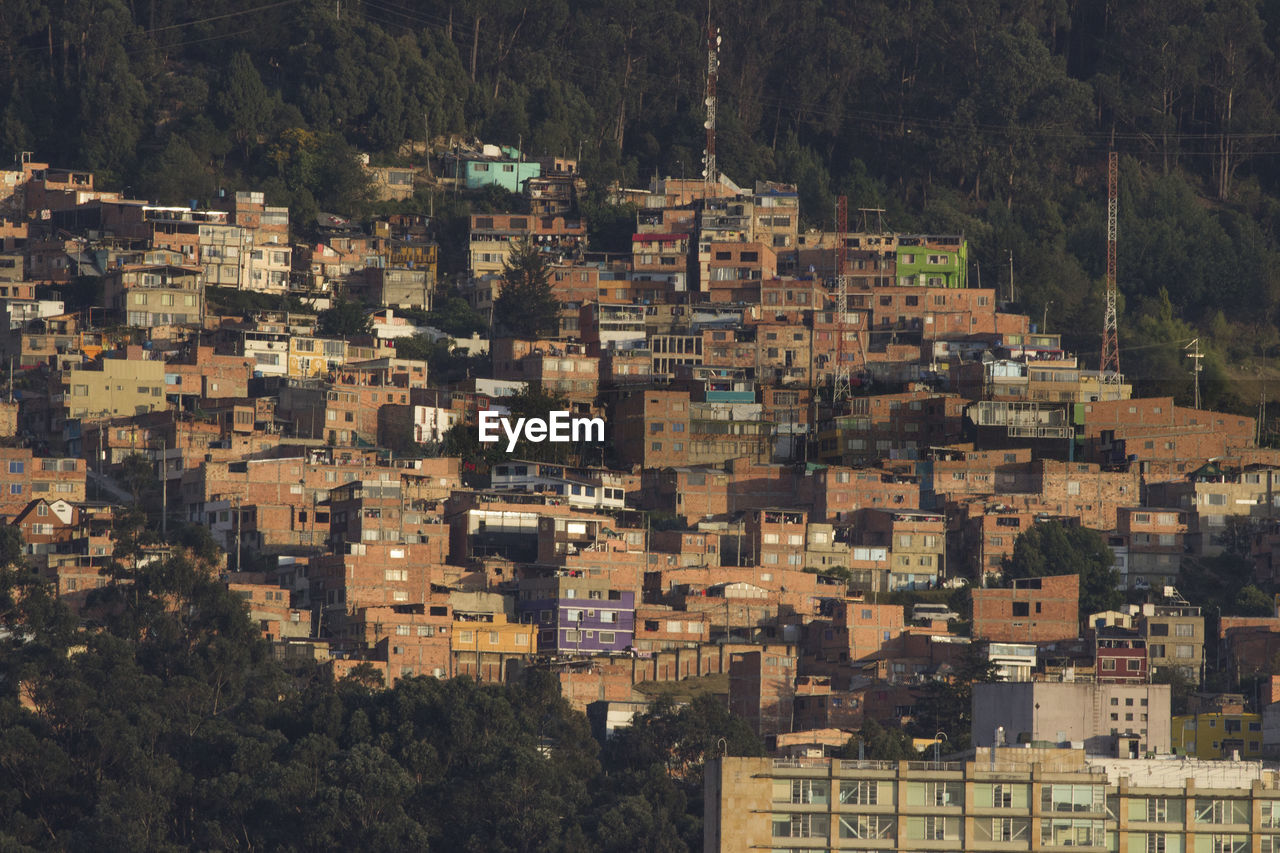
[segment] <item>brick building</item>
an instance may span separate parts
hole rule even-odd
[[[1014,580],[1008,589],[973,589],[973,636],[997,642],[1022,643],[1047,643],[1077,638],[1079,634],[1079,578],[1076,574]]]

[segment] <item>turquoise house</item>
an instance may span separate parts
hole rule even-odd
[[[531,178],[541,177],[541,167],[540,163],[523,160],[519,151],[510,147],[485,146],[484,153],[462,152],[449,155],[447,177],[464,179],[465,190],[476,190],[495,185],[513,193],[523,193],[524,182]]]

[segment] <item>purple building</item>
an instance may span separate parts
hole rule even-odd
[[[538,625],[538,652],[552,654],[587,654],[622,652],[632,645],[634,638],[635,592],[611,589],[607,580],[559,574],[549,577],[523,579],[519,585],[519,608],[522,623]]]

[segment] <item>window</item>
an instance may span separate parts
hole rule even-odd
[[[839,837],[847,839],[893,839],[895,835],[897,819],[892,815],[841,815],[839,819]]]
[[[1029,838],[1030,826],[1030,820],[1026,818],[992,818],[982,819],[975,820],[974,829],[976,839],[980,841],[1025,841]]]
[[[873,781],[859,780],[861,781],[843,781],[840,785],[840,802],[845,804],[866,805],[878,805],[879,782]]]
[[[907,837],[913,839],[938,841],[958,839],[959,834],[959,818],[930,815],[922,817],[909,817],[907,821]]]
[[[1175,636],[1182,637],[1193,637],[1195,634],[1195,625],[1192,623],[1180,623],[1175,626]]]
[[[794,838],[827,837],[829,830],[829,816],[820,814],[791,814],[787,815],[773,815],[773,836],[781,838]]]
[[[1237,800],[1196,798],[1194,817],[1196,823],[1219,824],[1249,824],[1249,800]]]
[[[1102,786],[1077,784],[1045,784],[1041,791],[1041,807],[1043,812],[1102,812],[1104,803],[1104,790]]]
[[[829,784],[827,780],[795,779],[791,780],[774,780],[774,801],[795,804],[827,804],[829,795]]]

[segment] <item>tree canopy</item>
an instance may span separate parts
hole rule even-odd
[[[1006,580],[1073,574],[1080,577],[1080,613],[1082,617],[1090,613],[1115,609],[1123,603],[1123,595],[1118,588],[1120,577],[1114,566],[1114,556],[1100,533],[1091,529],[1052,520],[1035,524],[1020,535],[1015,543],[1013,553],[1003,562],[1003,575]]]
[[[515,685],[480,684],[468,678],[408,677],[386,691],[359,668],[336,684],[318,669],[281,670],[242,601],[215,577],[206,542],[180,528],[174,540],[191,541],[197,550],[112,573],[125,582],[94,591],[88,605],[101,619],[101,630],[85,632],[44,582],[26,570],[0,569],[0,788],[0,846],[16,849],[396,849],[501,851],[656,850],[678,853],[701,848],[702,768],[723,739],[731,755],[762,755],[764,747],[743,721],[710,698],[682,707],[660,702],[602,748],[592,736],[585,716],[562,699],[555,675],[533,668]]]

